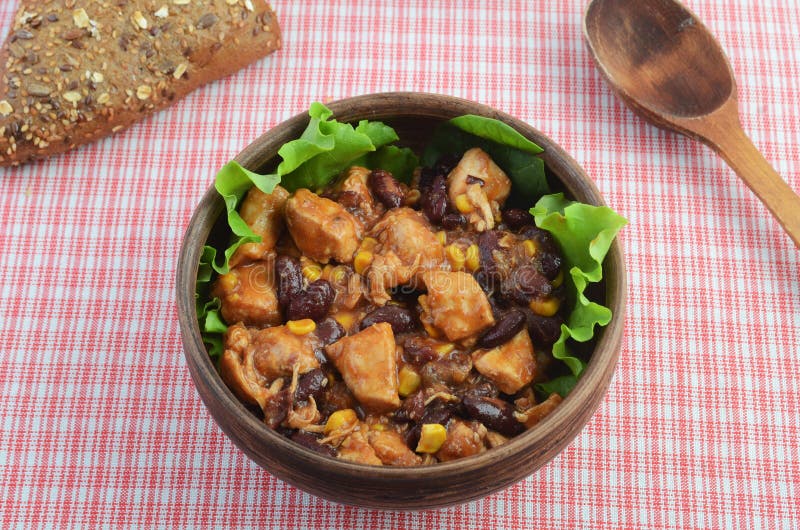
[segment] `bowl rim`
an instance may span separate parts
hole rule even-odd
[[[201,338],[194,300],[199,255],[210,231],[203,236],[199,221],[208,217],[218,218],[224,208],[222,200],[212,184],[194,211],[183,239],[178,262],[176,281],[177,305],[184,351],[193,379],[198,377],[212,389],[214,397],[231,414],[238,414],[246,424],[265,444],[274,444],[304,460],[337,468],[350,475],[392,480],[407,479],[440,481],[442,477],[452,473],[463,474],[477,470],[524,450],[533,448],[546,437],[561,432],[565,439],[557,442],[559,446],[543,463],[526,474],[530,474],[550,460],[578,435],[603,400],[615,371],[624,324],[626,299],[626,272],[621,246],[616,237],[603,263],[604,270],[613,269],[615,274],[603,274],[606,285],[606,301],[613,314],[611,322],[601,331],[586,367],[574,388],[559,406],[534,427],[499,446],[476,455],[433,465],[405,467],[377,466],[349,462],[321,455],[294,442],[265,425],[240,402],[219,376]],[[545,147],[544,157],[547,164],[556,155],[573,174],[571,178],[581,182],[582,201],[601,206],[606,204],[593,181],[587,176],[582,167],[546,135],[519,119],[483,104],[456,97],[424,92],[383,92],[352,97],[326,103],[336,117],[345,109],[363,119],[387,119],[403,117],[424,116],[413,109],[399,106],[411,100],[431,103],[444,100],[471,113],[499,119]],[[265,156],[263,145],[266,139],[285,134],[308,122],[308,114],[304,111],[272,127],[233,158],[247,169],[258,170],[277,155]],[[574,422],[575,405],[591,408],[579,426]],[[575,191],[559,171],[556,176],[572,195]],[[510,482],[472,497],[479,498],[509,486]],[[214,417],[217,424],[231,437],[230,427]],[[275,476],[304,489],[303,485],[281,475]],[[201,392],[204,403],[210,410],[210,404]],[[434,119],[445,120],[441,116],[435,115]],[[249,447],[253,451],[264,448]]]

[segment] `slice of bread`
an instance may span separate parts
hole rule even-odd
[[[0,51],[0,65],[4,70],[0,79],[0,166],[15,165],[65,151],[121,130],[153,111],[163,108],[201,85],[228,75],[281,47],[281,37],[278,22],[270,6],[263,0],[22,0],[7,40]]]

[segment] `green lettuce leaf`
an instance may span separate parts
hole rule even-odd
[[[578,377],[585,367],[585,363],[567,350],[567,339],[585,343],[593,337],[596,325],[605,326],[610,322],[612,314],[610,309],[588,299],[583,292],[589,283],[599,282],[602,278],[602,262],[616,234],[628,222],[610,208],[593,206],[565,199],[562,193],[543,196],[530,211],[537,226],[550,232],[559,244],[569,271],[568,281],[573,287],[574,306],[566,322],[561,328],[561,335],[553,347],[553,356],[563,361],[569,368],[573,376]]]
[[[513,128],[504,122],[481,116],[468,114],[460,116],[450,120],[451,124],[466,132],[492,142],[511,147],[532,154],[538,154],[544,152],[541,147],[526,138]]]

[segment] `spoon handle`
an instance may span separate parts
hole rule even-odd
[[[708,144],[717,151],[728,164],[763,203],[796,245],[800,249],[800,198],[773,168],[746,134],[736,118],[735,122],[728,121],[725,127],[714,127],[713,131],[706,131],[706,139]]]

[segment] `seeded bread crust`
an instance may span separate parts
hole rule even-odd
[[[270,6],[263,0],[22,0],[12,27],[0,53],[0,66],[4,66],[0,81],[0,166],[14,165],[60,153],[119,131],[148,114],[165,107],[202,85],[230,74],[281,47],[281,37],[278,22]]]

